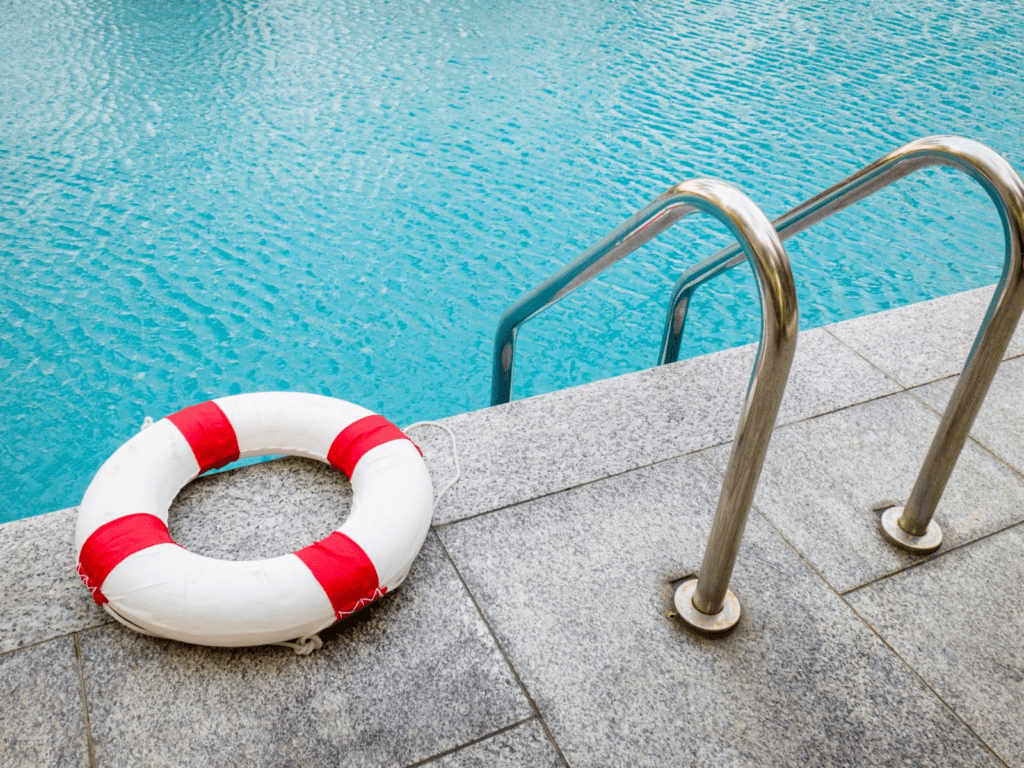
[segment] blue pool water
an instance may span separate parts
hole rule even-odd
[[[957,133],[985,142],[1024,169],[1021,80],[1024,19],[1015,2],[842,0],[826,4],[767,0],[659,2],[472,2],[349,0],[6,0],[0,19],[0,382],[1,521],[76,504],[98,465],[143,422],[207,398],[254,390],[306,390],[360,402],[401,424],[480,408],[488,403],[491,342],[497,319],[510,302],[591,244],[675,181],[715,176],[737,184],[773,217],[895,147],[927,133]],[[1001,228],[987,197],[966,178],[942,170],[919,173],[789,243],[805,328],[995,282],[1002,256]],[[721,227],[705,217],[694,217],[525,327],[519,337],[515,398],[648,367],[654,362],[667,295],[681,271],[726,242]],[[759,327],[752,281],[744,268],[704,290],[692,310],[687,355],[753,341]]]

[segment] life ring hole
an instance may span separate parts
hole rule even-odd
[[[351,484],[344,474],[327,465],[311,459],[287,456],[270,462],[264,462],[201,476],[184,487],[170,506],[168,529],[175,542],[194,553],[223,560],[244,561],[276,557],[296,551],[327,536],[343,524],[350,511],[353,497]]]

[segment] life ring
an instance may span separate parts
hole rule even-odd
[[[420,451],[399,429],[384,418],[349,402],[311,394],[275,392],[231,396],[191,406],[150,425],[119,448],[101,467],[82,498],[77,521],[78,572],[98,604],[122,620],[150,634],[196,644],[216,646],[251,646],[309,637],[400,586],[428,533],[432,515],[433,487]],[[191,553],[173,542],[167,528],[169,506],[182,487],[200,474],[240,458],[283,454],[312,458],[336,467],[350,478],[353,491],[352,509],[341,527],[322,540],[288,555],[257,561],[225,561]]]

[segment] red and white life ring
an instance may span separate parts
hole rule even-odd
[[[426,537],[432,517],[433,488],[419,449],[394,424],[364,408],[341,400],[309,394],[276,392],[231,396],[191,406],[149,426],[118,449],[99,469],[80,505],[76,535],[79,573],[97,603],[148,633],[191,643],[216,646],[250,646],[308,637],[384,595],[402,582]],[[258,561],[225,561],[190,553],[173,542],[167,528],[169,506],[182,487],[200,474],[243,457],[284,454],[302,456],[331,464],[351,478],[353,504],[344,525],[319,542],[291,554]]]

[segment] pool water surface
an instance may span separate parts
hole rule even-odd
[[[96,469],[144,421],[212,397],[264,389],[310,391],[358,402],[403,425],[488,405],[492,335],[508,304],[675,182],[703,175],[737,184],[772,218],[906,141],[939,132],[981,140],[1024,169],[1024,100],[1020,86],[1024,17],[1013,2],[772,2],[394,2],[10,0],[0,20],[0,260],[4,287],[0,295],[0,477],[5,521],[76,504]],[[804,329],[995,282],[1004,250],[998,217],[983,191],[953,170],[920,172],[788,242]],[[670,288],[685,268],[728,242],[720,224],[696,215],[525,326],[518,337],[516,399],[647,367],[655,361]],[[743,267],[701,290],[691,309],[684,357],[749,342],[757,337],[759,312],[750,271]]]

